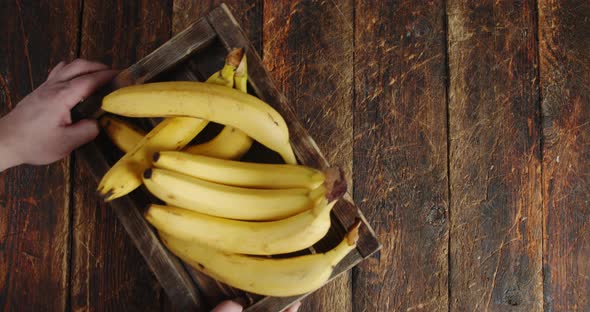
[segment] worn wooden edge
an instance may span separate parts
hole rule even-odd
[[[302,300],[314,292],[310,292],[302,295],[287,297],[272,297],[268,296],[263,298],[245,309],[244,312],[258,312],[279,311],[283,311],[288,308],[291,304]],[[339,277],[339,276],[348,271],[365,259],[356,249],[349,253],[346,257],[343,258],[335,268],[331,276],[324,285]]]
[[[176,256],[170,253],[160,242],[152,228],[143,217],[135,202],[130,197],[126,196],[109,203],[125,229],[166,293],[175,303],[178,307],[184,310],[192,310],[201,308],[205,306],[190,276]],[[77,150],[92,174],[93,179],[98,183],[103,175],[111,168],[103,156],[102,150],[97,143],[92,142]]]
[[[219,38],[227,49],[245,47],[248,59],[249,84],[260,98],[274,107],[284,118],[288,125],[293,149],[299,161],[307,165],[323,169],[328,168],[330,165],[319,149],[317,145],[293,111],[286,98],[278,89],[268,75],[260,57],[247,38],[242,29],[226,5],[222,4],[207,15],[207,19]],[[360,210],[352,201],[352,196],[348,192],[344,199],[339,201],[334,208],[334,214],[342,227],[347,228],[354,223],[358,217],[364,224],[360,230],[357,248],[365,259],[382,247],[377,239],[374,231]]]

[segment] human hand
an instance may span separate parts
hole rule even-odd
[[[230,300],[226,300],[217,305],[211,312],[242,312],[244,307],[235,301]],[[297,302],[292,305],[286,310],[283,312],[297,312],[301,304],[300,302]]]
[[[90,141],[96,137],[99,131],[96,121],[87,119],[72,124],[70,110],[76,105],[114,77],[118,72],[110,69],[104,64],[78,59],[70,63],[60,62],[49,74],[47,80],[31,93],[19,102],[15,108],[0,120],[0,171],[25,163],[37,165],[49,164],[66,156],[77,147]]]

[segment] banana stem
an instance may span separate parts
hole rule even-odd
[[[329,202],[333,201],[342,197],[346,193],[347,189],[347,183],[342,168],[336,167],[325,169],[325,177],[326,197]]]

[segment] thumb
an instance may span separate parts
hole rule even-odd
[[[228,300],[226,300],[217,305],[211,312],[241,312],[243,311],[243,307],[241,305],[234,301]]]
[[[99,129],[96,120],[90,119],[85,119],[64,128],[66,140],[65,144],[69,147],[69,150],[73,150],[82,145],[94,139],[99,133]]]

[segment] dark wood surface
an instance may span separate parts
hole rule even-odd
[[[353,180],[351,191],[383,244],[383,250],[305,301],[302,311],[458,311],[473,310],[520,311],[588,311],[590,307],[590,225],[590,98],[587,93],[590,82],[590,7],[586,1],[434,1],[347,1],[233,1],[228,3],[277,83],[330,162],[342,165]],[[112,210],[96,201],[90,174],[79,155],[47,167],[22,166],[0,173],[0,300],[3,310],[108,310],[137,311],[170,310],[170,303]],[[189,23],[216,7],[216,2],[179,0],[160,1],[83,1],[7,2],[0,5],[0,25],[6,30],[0,46],[0,111],[3,115],[44,80],[48,70],[60,60],[81,57],[97,59],[120,68],[127,67],[163,43]]]
[[[588,52],[590,47],[590,3],[586,1],[544,1],[539,1],[539,42],[543,148],[542,177],[544,225],[543,230],[544,306],[547,311],[590,311],[590,205],[590,60]]]
[[[355,8],[354,144],[354,199],[360,204],[381,240],[383,248],[379,254],[365,262],[353,272],[354,296],[353,311],[438,311],[447,309],[448,293],[447,285],[448,273],[447,253],[448,249],[448,218],[446,84],[444,14],[443,1],[389,1],[378,5],[368,2],[357,2]]]
[[[449,91],[450,191],[450,306],[452,310],[535,311],[542,309],[542,248],[541,141],[538,74],[538,60],[535,6],[535,1],[520,1],[517,5],[507,2],[469,2],[447,1],[448,27],[448,51],[450,86]]]

